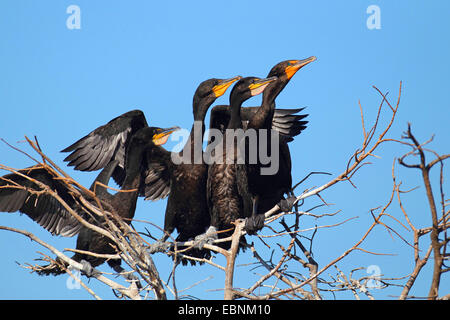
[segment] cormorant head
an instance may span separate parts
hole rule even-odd
[[[256,77],[246,77],[238,81],[234,86],[230,94],[230,105],[233,105],[233,102],[241,104],[245,101],[251,97],[259,94],[263,92],[266,87],[271,83],[277,80],[277,77],[270,77],[261,79]]]
[[[275,76],[279,78],[279,80],[287,82],[291,79],[296,72],[306,65],[316,60],[316,56],[312,56],[302,60],[289,60],[283,61],[275,65],[269,72],[268,76]]]
[[[180,129],[177,125],[176,127],[165,128],[153,127],[145,127],[136,132],[133,136],[134,143],[138,143],[143,145],[150,144],[157,145],[161,145],[166,143],[171,133]]]
[[[193,102],[193,106],[194,118],[200,118],[205,115],[207,111],[210,106],[218,97],[222,96],[231,85],[243,77],[237,76],[232,78],[226,79],[218,79],[214,78],[203,81],[198,87],[194,95]]]
[[[306,59],[300,60],[289,60],[283,61],[275,65],[269,72],[268,77],[276,76],[278,80],[274,82],[265,90],[263,99],[268,102],[272,103],[278,95],[284,88],[297,71],[306,65],[316,60],[315,55]]]

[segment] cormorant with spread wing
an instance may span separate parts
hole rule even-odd
[[[51,195],[47,193],[39,194],[47,188],[53,191],[72,209],[82,218],[94,225],[101,226],[104,222],[103,218],[90,211],[72,195],[68,187],[60,180],[52,169],[44,168],[41,164],[31,167],[0,177],[0,211],[9,212],[19,211],[24,213],[54,235],[69,237],[78,234],[76,249],[101,254],[115,254],[116,252],[110,239],[85,226],[66,209],[64,205]],[[90,189],[94,191],[103,208],[121,217],[126,223],[130,223],[134,216],[138,194],[137,190],[143,182],[142,169],[145,165],[145,152],[166,142],[169,135],[179,127],[164,129],[153,127],[146,127],[137,131],[129,141],[125,155],[124,169],[126,173],[121,189],[126,191],[111,195],[103,185],[107,185],[112,174],[119,164],[119,160],[114,160],[108,163],[97,177]],[[103,263],[106,259],[76,252],[72,259],[83,264],[83,270],[88,276],[93,268]],[[50,265],[37,273],[44,274],[61,274],[65,271],[55,265]],[[111,259],[107,263],[118,273],[123,271],[120,259]],[[81,194],[97,208],[97,201],[88,193],[80,189]]]

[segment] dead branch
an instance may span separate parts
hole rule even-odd
[[[0,230],[4,230],[13,232],[21,234],[25,236],[38,243],[49,250],[53,253],[62,261],[66,263],[66,264],[79,270],[83,268],[82,264],[73,260],[65,255],[61,252],[51,245],[43,241],[30,232],[13,228],[2,226],[0,226]],[[98,270],[94,270],[93,277],[105,284],[113,289],[118,291],[131,299],[140,299],[139,295],[134,294],[132,289],[123,287],[123,286],[103,276]]]
[[[413,149],[398,159],[398,161],[402,167],[419,169],[422,175],[422,179],[425,187],[427,200],[429,205],[432,224],[430,231],[431,246],[433,253],[434,264],[432,280],[428,296],[428,299],[436,299],[438,296],[438,292],[441,276],[443,272],[444,255],[446,250],[448,225],[446,223],[446,216],[443,186],[443,161],[450,158],[450,154],[440,156],[435,152],[423,147],[432,141],[433,137],[424,143],[420,143],[412,133],[410,122],[406,131],[403,136],[403,139],[411,141],[402,143]],[[405,298],[414,282],[415,279],[422,268],[426,263],[431,252],[429,250],[423,259],[419,259],[419,250],[418,245],[419,241],[419,237],[425,234],[425,230],[417,230],[412,224],[401,203],[399,191],[398,192],[398,197],[401,209],[414,233],[415,261],[416,264],[412,275],[405,287],[400,298]],[[430,173],[431,168],[438,163],[441,165],[440,177],[441,211],[443,217],[439,218],[438,213],[431,184]],[[419,155],[419,163],[414,164],[406,163],[405,158]],[[427,164],[425,151],[433,153],[437,158]],[[439,234],[444,231],[445,237],[444,241],[439,241]],[[440,251],[442,247],[444,252]]]

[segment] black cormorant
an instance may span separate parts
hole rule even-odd
[[[38,194],[30,190],[43,191],[42,186],[25,177],[29,177],[39,182],[52,190],[85,220],[96,225],[102,225],[104,219],[92,213],[88,214],[85,207],[72,196],[64,183],[57,179],[55,174],[39,165],[18,171],[21,174],[13,173],[0,177],[0,211],[11,212],[19,211],[27,215],[52,234],[70,237],[78,234],[76,249],[101,254],[116,254],[110,239],[91,229],[82,225],[59,201],[49,194]],[[179,127],[164,129],[153,127],[145,127],[137,131],[130,140],[125,154],[124,167],[126,173],[121,189],[128,192],[118,192],[113,195],[108,192],[106,188],[95,182],[107,185],[113,172],[120,162],[116,159],[108,163],[100,173],[91,187],[91,191],[95,191],[97,199],[99,199],[103,208],[121,217],[128,225],[134,216],[138,192],[129,190],[137,190],[143,182],[142,169],[145,164],[145,151],[162,144],[166,142],[169,135]],[[89,275],[89,270],[103,263],[106,259],[76,252],[72,259],[83,264],[85,272]],[[65,272],[56,266],[52,266],[39,272],[41,274],[50,274],[57,275]],[[107,263],[118,273],[123,271],[120,259],[111,259]],[[95,207],[98,203],[88,194],[83,194]]]
[[[211,239],[217,237],[216,231],[228,229],[233,227],[233,223],[236,219],[250,217],[252,210],[251,198],[247,192],[246,188],[240,189],[240,186],[245,185],[245,181],[241,183],[240,179],[245,179],[247,175],[238,173],[240,167],[245,169],[245,164],[240,164],[239,161],[238,147],[242,141],[238,132],[243,132],[242,127],[242,120],[240,114],[242,103],[253,96],[261,93],[271,82],[276,81],[276,77],[261,79],[253,77],[247,77],[238,81],[233,88],[230,94],[230,119],[228,123],[226,132],[222,138],[222,153],[215,152],[214,162],[209,165],[208,170],[207,192],[208,204],[211,217],[211,225],[205,234],[197,237],[197,239],[200,243]],[[222,238],[229,236],[231,232],[226,232],[219,235]],[[229,243],[220,244],[225,248],[229,248]],[[231,132],[232,136],[227,135]]]
[[[266,166],[259,162],[256,164],[249,164],[247,167],[248,181],[248,190],[252,197],[253,205],[253,219],[248,221],[247,228],[250,233],[254,233],[263,226],[263,215],[256,219],[256,214],[262,214],[274,207],[277,203],[285,211],[290,210],[291,205],[295,198],[292,193],[291,159],[289,148],[286,141],[281,134],[279,143],[278,156],[279,161],[278,170],[275,174],[262,174],[261,169]],[[262,105],[255,113],[248,123],[248,129],[268,129],[272,129],[273,118],[275,107],[275,99],[297,71],[306,65],[317,59],[313,56],[303,60],[289,60],[281,62],[274,66],[270,71],[268,76],[274,76],[278,79],[273,82],[264,90],[263,94]],[[289,195],[288,201],[284,201],[284,194]],[[269,139],[266,143],[269,149],[271,145]],[[270,139],[270,135],[266,136]]]

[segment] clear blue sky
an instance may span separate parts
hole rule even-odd
[[[212,77],[264,76],[276,62],[288,59],[300,59],[315,55],[318,59],[297,74],[278,98],[277,105],[285,107],[308,107],[309,128],[291,144],[294,181],[298,181],[311,171],[327,171],[337,175],[343,171],[349,157],[361,142],[358,99],[367,111],[367,120],[372,119],[380,101],[375,85],[396,101],[399,84],[403,80],[403,93],[399,114],[390,136],[398,139],[410,121],[418,138],[423,141],[436,134],[431,147],[439,153],[449,153],[449,112],[450,2],[446,1],[256,1],[167,1],[163,2],[137,1],[9,1],[0,2],[0,137],[19,147],[24,136],[37,136],[44,151],[62,167],[64,155],[59,151],[97,127],[128,110],[139,108],[145,112],[148,122],[161,127],[176,125],[190,129],[192,118],[192,96],[199,82]],[[363,168],[353,181],[359,186],[356,190],[346,183],[321,194],[330,203],[336,204],[328,211],[343,210],[337,217],[317,221],[304,219],[305,227],[339,222],[354,216],[360,217],[337,229],[322,229],[317,233],[313,250],[320,267],[339,255],[361,237],[371,222],[369,209],[386,203],[391,189],[391,160],[410,150],[387,144],[377,154],[383,158],[373,160],[373,166]],[[22,236],[3,231],[0,235],[0,299],[69,299],[92,298],[85,290],[69,290],[66,286],[67,276],[42,278],[17,266],[15,262],[31,263],[44,249]],[[396,254],[392,256],[376,256],[355,252],[338,265],[346,273],[353,268],[377,265],[386,277],[403,277],[412,271],[413,251],[398,238],[393,238],[379,227],[364,246],[367,250]],[[177,268],[178,289],[183,288],[210,275],[214,278],[186,292],[201,298],[222,298],[222,292],[205,290],[223,287],[223,275],[208,266]],[[424,191],[417,172],[398,170],[405,187],[421,186],[405,204],[418,227],[429,226],[430,220]],[[61,249],[75,247],[75,239],[52,237],[27,217],[16,214],[0,213],[0,224],[28,230]],[[150,203],[139,200],[136,218],[149,220],[162,226],[165,202]],[[0,143],[0,163],[20,168],[32,165],[31,160]],[[81,8],[81,30],[68,30],[66,8],[73,3]],[[381,10],[381,29],[369,30],[366,25],[368,5],[377,4]],[[410,294],[425,296],[428,292],[431,275],[429,266]],[[170,260],[160,254],[154,257],[165,281],[171,269]],[[90,185],[97,173],[80,173],[67,168],[67,172],[86,186]],[[92,288],[103,298],[114,298],[110,290],[91,279]],[[238,267],[236,285],[243,284],[255,271]],[[401,292],[395,289],[372,292],[378,298],[391,298]],[[312,178],[304,188],[320,185],[328,180],[326,176]],[[443,280],[440,294],[450,293],[448,275]],[[239,258],[238,264],[247,263],[252,256],[248,252]],[[397,224],[397,228],[405,238],[412,239],[412,233],[404,230]],[[402,216],[397,206],[389,212],[400,220]],[[226,93],[217,103],[228,102]],[[323,276],[336,273],[331,268]],[[101,270],[111,271],[106,264]]]

